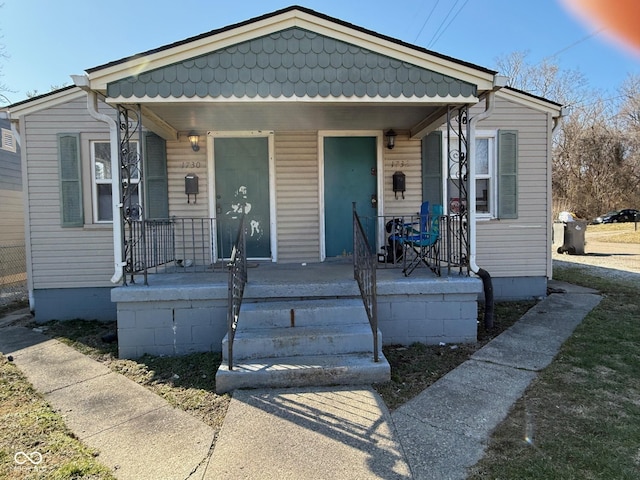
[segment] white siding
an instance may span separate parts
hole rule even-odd
[[[111,225],[91,225],[91,211],[87,211],[86,206],[91,204],[90,159],[84,154],[82,158],[83,182],[83,192],[85,199],[85,227],[63,229],[60,225],[60,205],[57,142],[57,133],[81,133],[82,152],[88,151],[84,147],[95,133],[103,139],[108,132],[106,124],[93,120],[87,112],[86,100],[80,99],[59,106],[28,115],[24,119],[23,147],[26,151],[26,169],[29,204],[27,214],[30,227],[28,241],[31,245],[32,286],[36,289],[49,288],[112,286],[110,279],[113,274],[113,249]],[[113,110],[101,104],[101,111],[108,114]]]
[[[318,150],[317,145],[318,137],[316,132],[275,132],[275,149],[276,189],[278,261],[283,263],[292,262],[317,262],[320,258],[320,228]]]
[[[398,134],[394,149],[390,150],[384,147],[384,216],[393,216],[414,215],[419,213],[422,200],[422,189],[421,140],[409,140],[408,135]],[[395,171],[402,171],[406,177],[406,189],[403,200],[401,193],[396,199],[393,189],[392,178]]]
[[[478,222],[477,253],[477,264],[488,271],[493,277],[513,277],[548,276],[548,260],[551,253],[549,244],[550,214],[548,182],[551,171],[550,151],[546,150],[549,143],[550,127],[547,114],[501,99],[496,99],[495,109],[491,117],[479,124],[477,129],[505,129],[518,131],[518,218],[511,220],[494,220]]]
[[[200,141],[200,148],[199,152],[194,152],[186,138],[180,140],[167,142],[167,160],[169,200],[169,216],[186,217],[209,217],[209,198],[207,156],[206,142]],[[185,191],[185,177],[189,174],[196,174],[199,179],[199,193],[195,199],[192,194],[189,203]]]

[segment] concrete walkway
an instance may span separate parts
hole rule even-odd
[[[340,387],[235,391],[223,427],[213,449],[214,431],[188,414],[171,407],[160,397],[67,346],[24,327],[7,326],[8,318],[0,321],[0,352],[12,355],[16,364],[53,407],[63,415],[68,426],[86,444],[100,451],[99,460],[111,468],[119,479],[342,479],[465,479],[467,469],[481,458],[491,431],[503,420],[538,372],[552,361],[562,344],[601,298],[595,291],[563,284],[551,283],[567,292],[550,295],[528,312],[518,323],[474,354],[473,358],[452,371],[411,401],[391,413],[371,387]]]

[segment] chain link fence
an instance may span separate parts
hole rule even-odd
[[[25,245],[10,245],[4,246],[0,245],[0,308],[11,304],[28,300],[28,296],[26,276],[26,264]]]

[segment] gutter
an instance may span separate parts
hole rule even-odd
[[[478,266],[476,262],[476,254],[477,250],[476,246],[477,236],[476,213],[476,184],[475,180],[476,176],[475,146],[476,126],[478,122],[487,118],[493,113],[494,108],[495,92],[506,85],[507,78],[499,75],[494,75],[493,88],[487,95],[485,102],[485,111],[484,111],[470,119],[469,140],[468,147],[471,153],[468,163],[469,193],[469,235],[470,251],[469,266],[472,272],[482,278],[485,301],[484,325],[487,330],[493,328],[494,303],[492,282],[489,272]]]
[[[125,264],[122,260],[123,256],[122,237],[122,227],[121,222],[115,220],[120,218],[120,210],[122,206],[121,200],[121,183],[120,168],[112,168],[112,182],[113,192],[112,199],[113,223],[114,271],[111,281],[113,284],[120,282],[123,276],[123,268]],[[87,93],[87,109],[92,118],[105,123],[109,126],[110,134],[110,143],[111,159],[119,159],[118,132],[118,126],[116,120],[105,114],[99,112],[96,92],[90,89],[88,76],[72,75],[71,77],[75,85],[83,90]]]

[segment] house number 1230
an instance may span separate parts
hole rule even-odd
[[[201,162],[197,161],[198,162],[182,162],[182,167],[183,169],[187,169],[200,168],[201,166]]]

